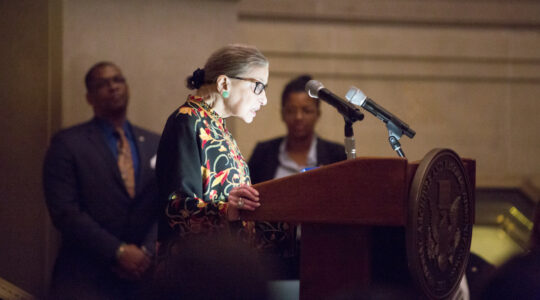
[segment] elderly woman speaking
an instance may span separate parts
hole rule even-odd
[[[260,206],[258,192],[251,185],[248,166],[233,137],[227,129],[225,119],[232,116],[239,118],[250,124],[258,110],[267,103],[265,90],[268,81],[269,69],[268,60],[255,47],[240,45],[229,45],[214,52],[208,59],[203,69],[197,69],[187,80],[188,89],[196,90],[194,94],[188,96],[187,101],[169,117],[164,129],[158,150],[157,165],[157,175],[162,203],[165,209],[165,216],[160,223],[158,240],[165,241],[175,237],[183,238],[195,234],[205,234],[230,231],[232,227],[230,223],[239,219],[239,210],[254,210]]]

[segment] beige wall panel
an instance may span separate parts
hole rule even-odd
[[[127,77],[131,92],[129,117],[133,122],[161,133],[167,117],[176,108],[185,101],[188,91],[185,85],[185,78],[198,67],[202,67],[206,59],[212,51],[226,44],[239,41],[235,39],[236,25],[236,1],[193,1],[189,0],[129,1],[64,1],[64,60],[63,127],[86,120],[92,116],[92,110],[86,102],[83,78],[89,67],[98,61],[109,60],[117,63]]]
[[[510,148],[505,137],[508,115],[506,111],[508,101],[497,99],[508,89],[491,83],[468,83],[456,84],[451,82],[399,81],[392,80],[378,81],[363,79],[349,79],[333,80],[328,78],[323,81],[327,87],[343,96],[351,85],[362,86],[363,91],[381,105],[409,124],[418,133],[412,140],[406,137],[401,138],[402,146],[409,160],[419,160],[431,149],[441,147],[451,148],[464,157],[472,157],[477,159],[479,184],[488,184],[494,180],[501,181],[505,175],[513,175],[510,166],[512,159],[509,155]],[[256,142],[276,136],[285,134],[286,130],[280,119],[279,111],[280,91],[273,90],[268,92],[269,104],[258,115],[252,125],[238,124],[235,132],[240,148],[248,158]],[[355,124],[354,128],[358,156],[397,156],[388,143],[388,132],[383,122],[365,111],[365,119]],[[323,137],[343,144],[343,118],[329,105],[322,103],[322,116],[315,131]],[[278,77],[276,84],[284,85],[289,78]]]
[[[536,28],[531,28],[528,30],[508,30],[506,38],[509,40],[510,46],[510,52],[509,54],[512,59],[535,59],[537,64],[540,56],[538,49],[540,42],[540,30],[537,26]],[[537,18],[540,19],[540,16]]]
[[[526,31],[498,28],[469,28],[442,26],[397,26],[355,23],[334,23],[249,21],[240,22],[240,34],[248,38],[268,52],[289,53],[313,53],[329,55],[362,55],[407,57],[411,56],[424,59],[443,57],[447,59],[456,58],[484,60],[489,59],[508,59],[511,49],[514,58],[521,53],[526,58],[540,58],[540,53],[532,49],[538,49],[538,31]],[[530,48],[526,50],[520,50],[526,46]]]
[[[529,177],[536,176],[540,177],[540,161],[539,157],[540,149],[540,84],[516,84],[511,86],[508,103],[506,110],[509,117],[507,128],[509,152],[511,158],[509,167],[511,174],[518,176],[524,176]]]
[[[332,0],[276,0],[272,1],[260,0],[252,0],[243,2],[241,9],[241,16],[248,18],[254,18],[305,19],[322,21],[326,20],[335,21],[359,21],[403,23],[436,24],[446,23],[451,24],[501,25],[527,25],[539,23],[540,3],[531,0],[521,1],[504,0],[484,1],[410,0],[342,0],[338,1]]]
[[[519,185],[523,179],[540,173],[539,159],[533,156],[529,162],[524,157],[539,150],[538,143],[527,142],[526,136],[540,136],[540,129],[535,112],[540,111],[540,104],[529,99],[539,99],[540,91],[534,88],[540,81],[540,35],[533,29],[506,29],[502,27],[420,26],[400,26],[353,23],[279,20],[270,22],[248,18],[241,20],[239,30],[244,39],[258,46],[270,59],[270,87],[268,91],[269,103],[250,126],[235,120],[237,140],[244,154],[248,157],[257,141],[286,133],[283,125],[273,125],[279,122],[279,97],[284,84],[296,75],[309,73],[338,95],[344,96],[351,85],[361,88],[369,96],[409,124],[417,133],[413,140],[403,136],[401,143],[409,160],[419,160],[431,149],[437,147],[452,148],[464,157],[471,157],[477,160],[478,185]],[[365,120],[354,125],[358,154],[362,156],[395,156],[387,141],[388,133],[383,123],[367,112]],[[323,114],[316,131],[322,136],[338,142],[343,142],[343,120],[333,108],[322,103]],[[513,99],[520,94],[523,99],[517,106]]]
[[[271,60],[274,73],[296,73],[301,66],[305,72],[327,77],[336,77],[395,78],[417,78],[427,80],[471,80],[482,81],[533,80],[540,81],[540,59],[537,63],[531,62],[510,63],[505,60],[488,62],[464,60],[427,60],[411,58],[382,57],[375,59],[368,57],[349,58],[342,56],[314,56],[298,54],[291,56],[286,56],[270,52],[268,55]]]

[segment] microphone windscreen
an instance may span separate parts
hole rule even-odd
[[[358,106],[362,106],[367,97],[366,96],[361,90],[355,87],[351,87],[347,93],[345,97],[349,102],[354,104]]]
[[[313,98],[318,98],[318,93],[320,89],[324,88],[323,84],[320,82],[316,80],[311,80],[307,82],[305,86],[305,89],[309,96]]]

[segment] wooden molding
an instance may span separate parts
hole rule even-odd
[[[289,0],[254,0],[240,2],[239,9],[239,19],[281,19],[303,21],[360,22],[393,23],[447,25],[463,26],[464,25],[481,26],[540,27],[540,2],[527,0],[516,1],[506,0],[476,1],[458,1],[438,0],[434,1],[416,0],[342,0],[338,1],[330,0],[305,0],[301,1]]]

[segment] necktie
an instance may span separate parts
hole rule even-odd
[[[132,199],[135,195],[135,181],[133,161],[130,146],[123,129],[119,127],[115,129],[118,135],[117,150],[118,148],[118,166],[127,191]]]

